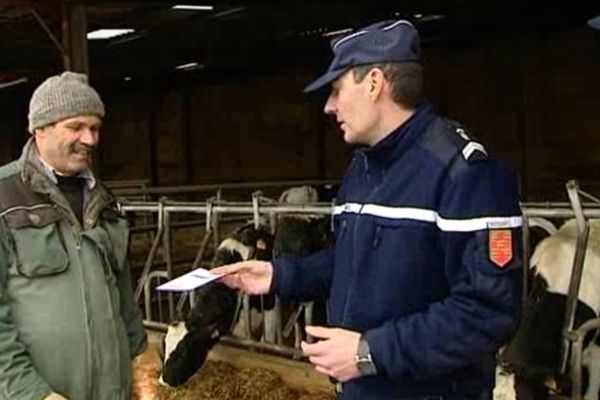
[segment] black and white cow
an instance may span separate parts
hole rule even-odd
[[[273,258],[277,258],[283,255],[291,254],[304,257],[331,245],[331,221],[330,217],[315,215],[286,215],[279,218],[273,249]],[[320,324],[326,324],[326,315],[325,296],[321,299],[303,299],[310,301],[295,300],[282,302],[282,314],[287,320],[286,327],[291,321],[293,325],[295,342],[294,347],[299,348],[301,340],[305,339],[304,326],[315,323]]]
[[[237,292],[219,283],[215,283],[202,290],[197,296],[196,304],[184,322],[171,326],[165,338],[165,361],[161,378],[161,383],[171,386],[178,386],[186,382],[203,364],[209,351],[221,336],[229,332],[233,325],[237,303]],[[330,225],[329,219],[313,216],[292,215],[280,218],[274,238],[265,229],[255,230],[248,226],[235,233],[232,237],[224,240],[217,249],[213,263],[213,267],[250,259],[270,260],[273,255],[278,256],[289,254],[304,256],[321,249],[328,244]],[[273,295],[263,296],[260,306],[265,310],[263,324],[269,328],[264,330],[266,341],[270,341],[269,334],[274,325],[269,319],[275,303]],[[257,307],[256,295],[252,306]]]
[[[196,291],[196,303],[184,320],[170,326],[165,337],[165,359],[162,374],[160,380],[161,384],[175,387],[184,383],[202,366],[211,348],[219,341],[220,337],[231,330],[234,320],[237,307],[238,295],[237,291],[217,282]],[[253,225],[246,225],[235,231],[230,237],[221,242],[215,253],[211,268],[250,259],[270,260],[272,252],[273,237],[265,227],[255,229]]]
[[[567,390],[561,383],[566,381],[558,375],[563,338],[562,333],[567,297],[576,245],[577,230],[576,221],[572,220],[564,224],[556,233],[545,239],[537,246],[531,259],[531,273],[532,279],[528,298],[524,306],[521,324],[514,338],[502,354],[503,361],[516,376],[518,399],[533,399],[537,400],[548,398],[548,389],[544,386],[549,382],[556,382],[554,389]],[[600,220],[591,220],[589,237],[575,317],[575,328],[588,320],[599,316],[600,312]],[[600,343],[596,331],[585,338],[584,365],[589,373],[589,381],[585,395],[585,400],[597,400],[600,387]]]

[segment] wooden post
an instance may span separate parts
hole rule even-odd
[[[89,68],[87,46],[87,23],[85,7],[83,1],[68,1],[64,3],[63,14],[63,45],[66,51],[63,58],[64,67],[67,70],[84,73],[89,76]]]

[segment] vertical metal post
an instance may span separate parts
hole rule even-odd
[[[260,223],[260,196],[263,194],[259,191],[255,191],[257,192],[252,193],[252,198],[253,216],[254,228],[258,230]]]
[[[522,215],[522,231],[523,253],[523,257],[522,264],[523,262],[522,280],[523,278],[522,287],[522,304],[525,304],[528,294],[528,285],[530,262],[530,234],[529,219],[526,215]]]
[[[173,267],[171,249],[171,234],[170,219],[171,219],[169,211],[165,209],[164,214],[164,227],[163,246],[164,260],[166,264],[167,277],[169,280],[173,279]],[[168,302],[169,318],[172,322],[175,318],[175,304],[173,294],[172,292],[168,292]]]
[[[582,400],[582,376],[581,371],[583,347],[583,340],[585,335],[578,332],[573,332],[568,337],[569,340],[573,342],[571,350],[571,385],[572,383],[571,391],[572,393],[571,400]]]
[[[583,214],[582,208],[579,196],[577,181],[568,181],[566,186],[569,197],[577,223],[577,232],[576,247],[567,300],[563,329],[563,350],[561,356],[561,373],[565,375],[567,368],[569,351],[571,346],[571,342],[569,338],[569,334],[573,329],[580,285],[582,276],[589,233],[589,225]],[[580,366],[571,366],[577,368]]]

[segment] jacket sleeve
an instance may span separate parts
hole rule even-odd
[[[117,284],[119,289],[121,300],[121,316],[126,325],[128,333],[130,349],[130,356],[132,359],[143,352],[146,348],[147,342],[147,336],[143,325],[141,313],[138,304],[135,303],[132,285],[130,267],[129,263],[125,261]]]
[[[521,299],[521,215],[518,200],[517,178],[511,170],[500,164],[487,160],[463,166],[441,191],[438,224],[443,264],[449,290],[449,296],[431,305],[424,311],[395,320],[388,321],[382,325],[365,333],[375,362],[379,370],[394,378],[409,374],[416,379],[426,379],[480,362],[486,356],[496,351],[516,328],[520,317]]]
[[[129,234],[128,224],[125,218],[121,217],[117,224],[110,225],[112,239],[114,250],[120,262],[120,271],[117,277],[117,285],[120,297],[120,311],[121,317],[127,329],[130,351],[130,356],[132,359],[144,351],[147,343],[147,336],[143,325],[141,313],[139,306],[134,300],[130,266],[128,260]]]
[[[325,298],[328,294],[333,274],[334,258],[334,251],[331,249],[325,249],[306,257],[288,256],[284,256],[273,261],[273,277],[271,291],[283,298],[307,299]]]
[[[11,256],[11,247],[9,243],[9,238],[4,221],[0,218],[0,397],[15,400],[41,400],[52,393],[52,390],[46,381],[37,373],[24,344],[19,341],[16,329],[12,320],[11,313],[10,300],[6,290]]]

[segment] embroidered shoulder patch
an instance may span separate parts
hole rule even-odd
[[[512,233],[511,229],[493,229],[489,231],[489,258],[498,268],[502,269],[512,260],[513,256]]]

